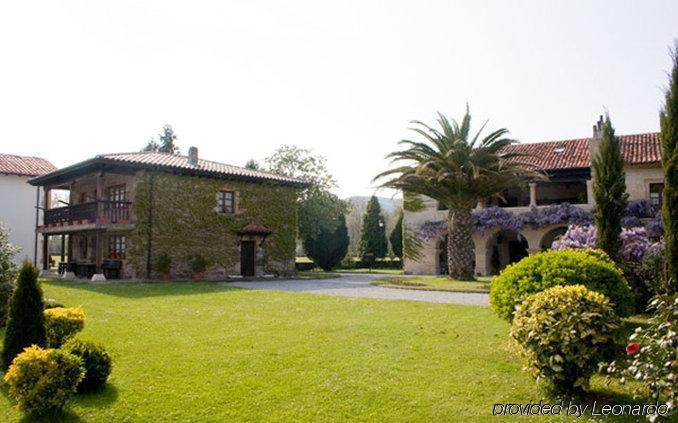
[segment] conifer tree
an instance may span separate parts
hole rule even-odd
[[[669,293],[676,293],[678,289],[678,42],[672,53],[672,63],[673,67],[670,78],[670,85],[666,93],[666,103],[660,114],[660,135],[662,152],[661,157],[664,174],[664,183],[662,205],[662,212],[664,232],[665,251],[667,264],[667,283]]]
[[[377,259],[385,257],[388,247],[385,230],[385,224],[377,197],[372,195],[368,203],[361,230],[360,254],[364,261],[367,256]]]
[[[43,310],[43,298],[42,291],[38,283],[38,271],[27,259],[20,269],[16,287],[9,303],[9,310],[2,354],[2,363],[4,368],[8,368],[14,358],[26,348],[32,345],[45,346],[46,337]]]
[[[598,237],[595,245],[604,251],[615,261],[620,261],[622,217],[627,204],[628,195],[626,191],[624,163],[621,153],[621,146],[610,121],[609,115],[606,115],[601,131],[602,131],[597,153],[592,160],[592,166],[594,182],[593,188],[596,205],[595,220]]]
[[[336,222],[335,228],[328,228],[324,226],[319,229],[319,233],[315,237],[309,236],[304,242],[304,248],[308,255],[313,261],[317,265],[326,271],[330,271],[336,267],[344,258],[348,252],[349,239],[345,216],[340,214]]]
[[[398,219],[395,226],[391,232],[389,238],[393,254],[402,260],[403,254],[403,214],[402,209],[398,215]]]

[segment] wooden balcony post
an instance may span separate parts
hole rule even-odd
[[[42,269],[45,270],[49,270],[49,235],[47,234],[43,234],[43,263]]]

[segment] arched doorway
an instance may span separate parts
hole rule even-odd
[[[502,269],[508,265],[519,261],[528,255],[528,241],[518,233],[510,230],[501,230],[488,240],[487,252],[489,255],[489,273],[496,276]]]
[[[540,242],[540,247],[542,251],[546,250],[551,248],[554,241],[559,237],[565,234],[567,230],[567,227],[560,227],[554,228],[545,233],[542,238]]]
[[[449,274],[448,263],[448,252],[447,247],[448,241],[448,237],[446,234],[443,240],[439,241],[437,251],[438,249],[438,274],[445,275]]]

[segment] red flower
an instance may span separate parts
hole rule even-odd
[[[632,356],[636,355],[640,350],[640,347],[638,343],[636,342],[631,342],[631,343],[627,345],[626,349],[627,355]]]

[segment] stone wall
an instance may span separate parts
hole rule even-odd
[[[263,256],[263,270],[267,273],[286,275],[294,273],[295,247],[297,228],[297,189],[289,187],[264,183],[255,183],[189,176],[142,172],[138,174],[135,190],[134,207],[136,216],[135,229],[130,235],[130,247],[128,251],[128,260],[136,277],[145,277],[150,228],[151,258],[152,263],[162,254],[168,254],[172,260],[171,276],[177,278],[190,276],[190,256],[202,255],[208,262],[207,278],[219,278],[240,273],[239,229],[248,224],[255,224],[270,228],[273,232],[261,245]],[[236,191],[237,206],[234,214],[217,213],[216,208],[216,196],[218,191]],[[159,276],[154,270],[153,277]]]

